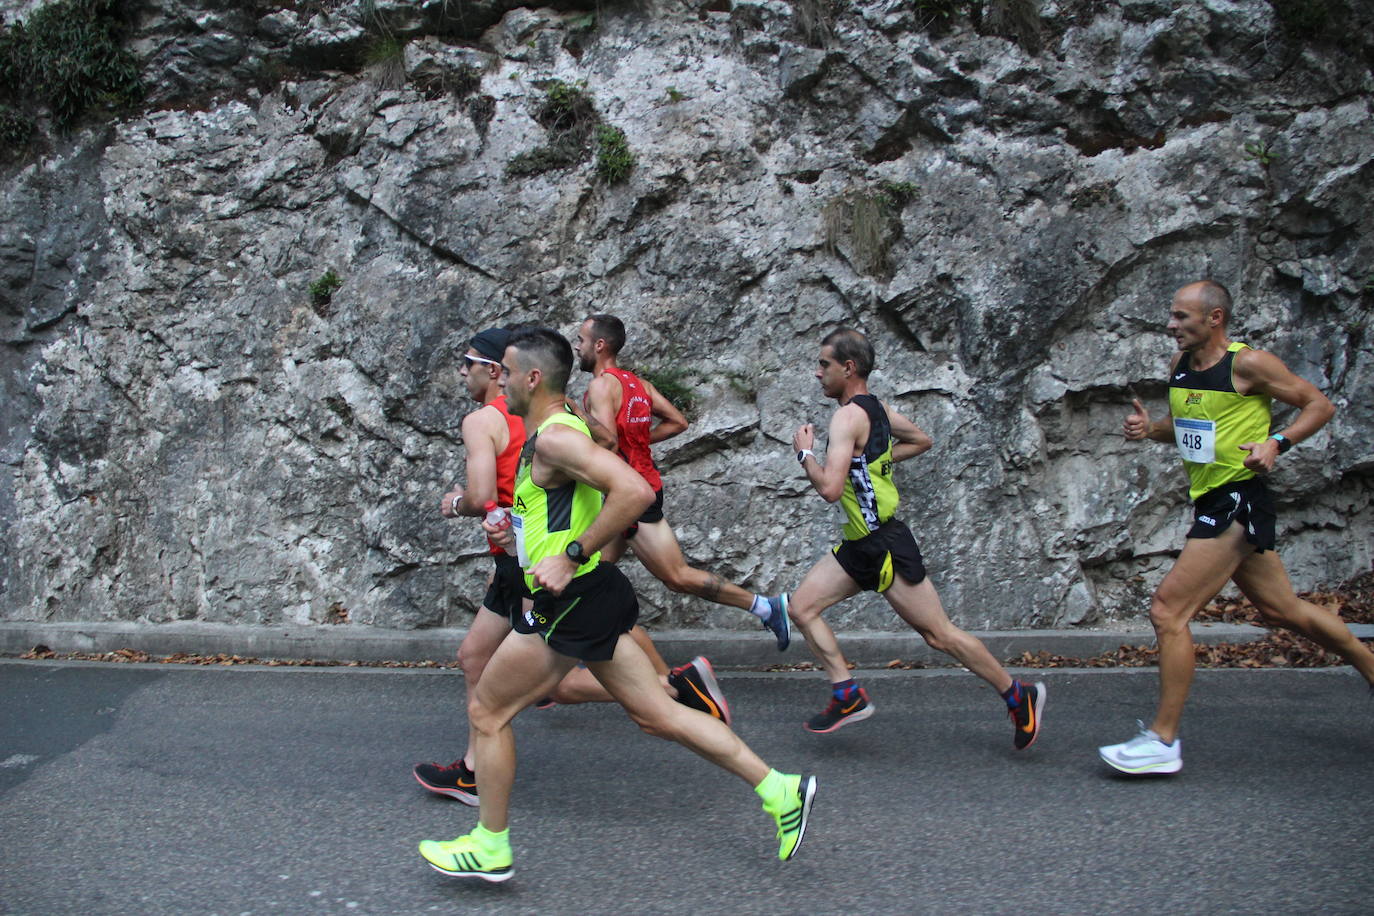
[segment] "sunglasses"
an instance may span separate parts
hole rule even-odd
[[[470,371],[476,363],[486,364],[498,367],[502,367],[500,361],[468,355],[464,355],[464,365]]]

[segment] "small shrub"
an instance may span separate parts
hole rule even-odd
[[[16,110],[6,105],[0,105],[0,148],[8,151],[21,149],[27,144],[34,130],[34,122],[22,112]]]
[[[669,86],[666,91],[666,97],[668,102],[672,104],[680,103],[689,97],[673,86]]]
[[[860,273],[876,276],[886,273],[890,267],[888,258],[891,241],[901,231],[896,218],[908,199],[889,193],[890,184],[877,191],[853,191],[832,198],[822,207],[821,217],[825,251],[832,256],[839,256],[841,243],[847,239],[851,247],[854,269]],[[899,183],[902,190],[906,190],[906,183]]]
[[[112,0],[59,0],[36,9],[24,23],[3,24],[0,34],[0,96],[6,96],[19,107],[45,106],[50,110],[53,123],[60,128],[68,126],[86,111],[98,107],[120,109],[138,102],[144,96],[137,60],[119,44],[123,29],[119,4]]]
[[[535,114],[535,118],[548,129],[554,131],[569,131],[594,123],[597,119],[597,115],[583,83],[569,83],[559,80],[553,80],[545,85],[545,99]]]
[[[695,375],[691,371],[673,367],[648,367],[635,370],[637,374],[652,385],[671,403],[690,419],[695,418],[696,396],[689,384],[689,379]]]
[[[364,63],[373,80],[383,88],[394,89],[406,84],[406,75],[404,58],[406,42],[390,34],[375,37],[369,44],[364,54]]]
[[[1277,155],[1273,152],[1268,143],[1259,141],[1246,142],[1243,147],[1245,158],[1256,162],[1262,167],[1267,169],[1277,159]]]
[[[916,183],[908,181],[887,181],[881,187],[882,194],[889,199],[896,208],[900,209],[917,197],[920,189]]]
[[[342,286],[343,281],[331,267],[316,280],[310,284],[309,291],[312,304],[318,311],[323,309],[331,303],[333,294]]]
[[[624,181],[632,170],[636,160],[629,148],[624,132],[619,128],[601,124],[596,131],[597,153],[596,170],[599,177],[608,184],[614,184]]]

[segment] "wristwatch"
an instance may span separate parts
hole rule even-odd
[[[1274,433],[1269,438],[1276,440],[1278,443],[1279,454],[1284,454],[1293,447],[1293,443],[1282,434]]]
[[[565,553],[567,557],[579,566],[586,562],[586,555],[582,544],[578,540],[574,540],[566,546]]]
[[[815,458],[814,452],[810,449],[802,449],[797,452],[797,459],[800,464],[804,464],[806,456],[809,456]]]

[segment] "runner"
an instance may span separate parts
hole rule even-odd
[[[467,489],[456,487],[441,498],[440,510],[443,517],[483,517],[488,501],[511,507],[519,454],[526,438],[523,420],[511,414],[500,390],[500,362],[510,333],[502,327],[480,331],[471,340],[460,371],[470,397],[484,405],[463,418],[462,435],[467,455]],[[457,654],[469,699],[489,659],[511,628],[511,616],[521,611],[525,590],[518,561],[493,541],[489,544],[495,565],[482,606],[476,613]],[[650,659],[660,677],[666,677],[668,693],[680,701],[729,722],[729,709],[707,658],[698,657],[671,672],[642,628],[637,626],[630,632]],[[473,751],[472,726],[464,756],[446,767],[437,763],[418,763],[412,770],[417,781],[429,790],[476,806],[477,798]],[[608,692],[582,667],[569,672],[542,705],[612,701]]]
[[[592,441],[585,424],[566,409],[563,398],[573,359],[568,342],[552,330],[533,328],[512,334],[504,358],[503,384],[511,410],[534,430],[523,451],[514,500],[514,524],[506,530],[483,526],[505,548],[515,547],[534,604],[513,619],[514,630],[496,650],[469,704],[469,717],[475,728],[480,817],[476,830],[449,842],[423,841],[418,849],[431,866],[449,875],[504,881],[514,874],[507,819],[515,766],[515,742],[511,723],[516,714],[552,689],[581,659],[644,731],[679,743],[751,784],[776,823],[780,859],[791,859],[804,837],[817,784],[815,777],[788,776],[768,767],[724,722],[672,702],[658,686],[652,666],[629,633],[639,609],[628,579],[613,565],[600,563],[599,550],[653,501],[652,489],[631,468]],[[559,772],[539,775],[559,779],[572,791],[580,775],[570,760]]]
[[[1374,656],[1332,612],[1297,597],[1276,551],[1274,503],[1263,477],[1271,471],[1278,457],[1322,429],[1336,408],[1315,386],[1291,372],[1278,357],[1229,340],[1226,327],[1232,313],[1232,297],[1222,284],[1207,279],[1180,288],[1173,297],[1167,326],[1180,351],[1172,358],[1169,381],[1169,413],[1155,421],[1138,398],[1123,426],[1128,441],[1151,440],[1176,444],[1189,477],[1195,517],[1180,555],[1153,595],[1150,616],[1158,642],[1160,683],[1158,704],[1152,724],[1126,743],[1100,747],[1100,758],[1119,771],[1135,774],[1171,774],[1182,769],[1180,721],[1196,663],[1189,621],[1230,579],[1255,606],[1265,621],[1303,635],[1352,664],[1374,688]],[[1299,410],[1290,424],[1271,434],[1271,401],[1276,399]]]
[[[614,316],[599,314],[585,318],[577,334],[576,348],[580,369],[593,375],[585,400],[586,413],[603,428],[597,440],[618,453],[654,488],[655,501],[642,516],[602,553],[610,563],[619,559],[628,544],[645,568],[673,592],[696,595],[710,601],[752,612],[773,635],[781,652],[791,643],[785,595],[770,597],[752,594],[710,572],[688,566],[679,543],[663,514],[663,483],[652,456],[650,446],[687,430],[688,419],[650,383],[618,366],[617,360],[626,338],[623,322]]]
[[[1014,726],[1014,747],[1024,749],[1037,739],[1047,693],[1044,683],[1025,685],[1011,677],[978,639],[953,625],[927,575],[919,549],[908,527],[894,517],[899,497],[892,475],[894,463],[922,454],[932,446],[929,435],[868,392],[867,379],[875,365],[874,350],[865,336],[856,330],[841,327],[827,335],[820,348],[817,375],[824,395],[840,404],[831,419],[824,465],[814,455],[815,431],[809,423],[798,428],[793,440],[798,460],[811,484],[827,502],[841,502],[846,515],[842,542],[813,566],[789,601],[790,615],[832,682],[832,698],[827,708],[804,724],[809,732],[828,733],[871,716],[875,710],[865,690],[854,681],[832,630],[820,616],[826,609],[862,590],[877,591],[932,648],[946,652],[1001,693]]]

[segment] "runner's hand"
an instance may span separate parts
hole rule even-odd
[[[509,553],[515,541],[513,526],[509,524],[501,527],[491,526],[484,517],[480,523],[484,531],[492,543]]]
[[[1148,410],[1138,398],[1132,398],[1132,404],[1134,408],[1134,412],[1126,417],[1123,426],[1123,433],[1125,438],[1130,441],[1137,441],[1148,437],[1151,426],[1151,421]]]
[[[1239,449],[1247,451],[1248,454],[1243,463],[1246,468],[1260,474],[1268,474],[1272,469],[1279,454],[1279,445],[1276,440],[1269,438],[1261,442],[1251,442],[1238,445]]]
[[[576,567],[572,560],[564,554],[558,554],[541,559],[530,571],[532,577],[536,586],[544,589],[555,595],[560,595],[572,580]]]
[[[794,451],[800,451],[808,449],[813,449],[815,442],[815,437],[814,426],[811,424],[804,424],[794,433],[793,442],[793,447]]]
[[[445,494],[441,499],[441,503],[440,510],[442,515],[447,518],[452,518],[457,516],[457,506],[462,499],[464,492],[462,488],[456,486],[453,490]]]

